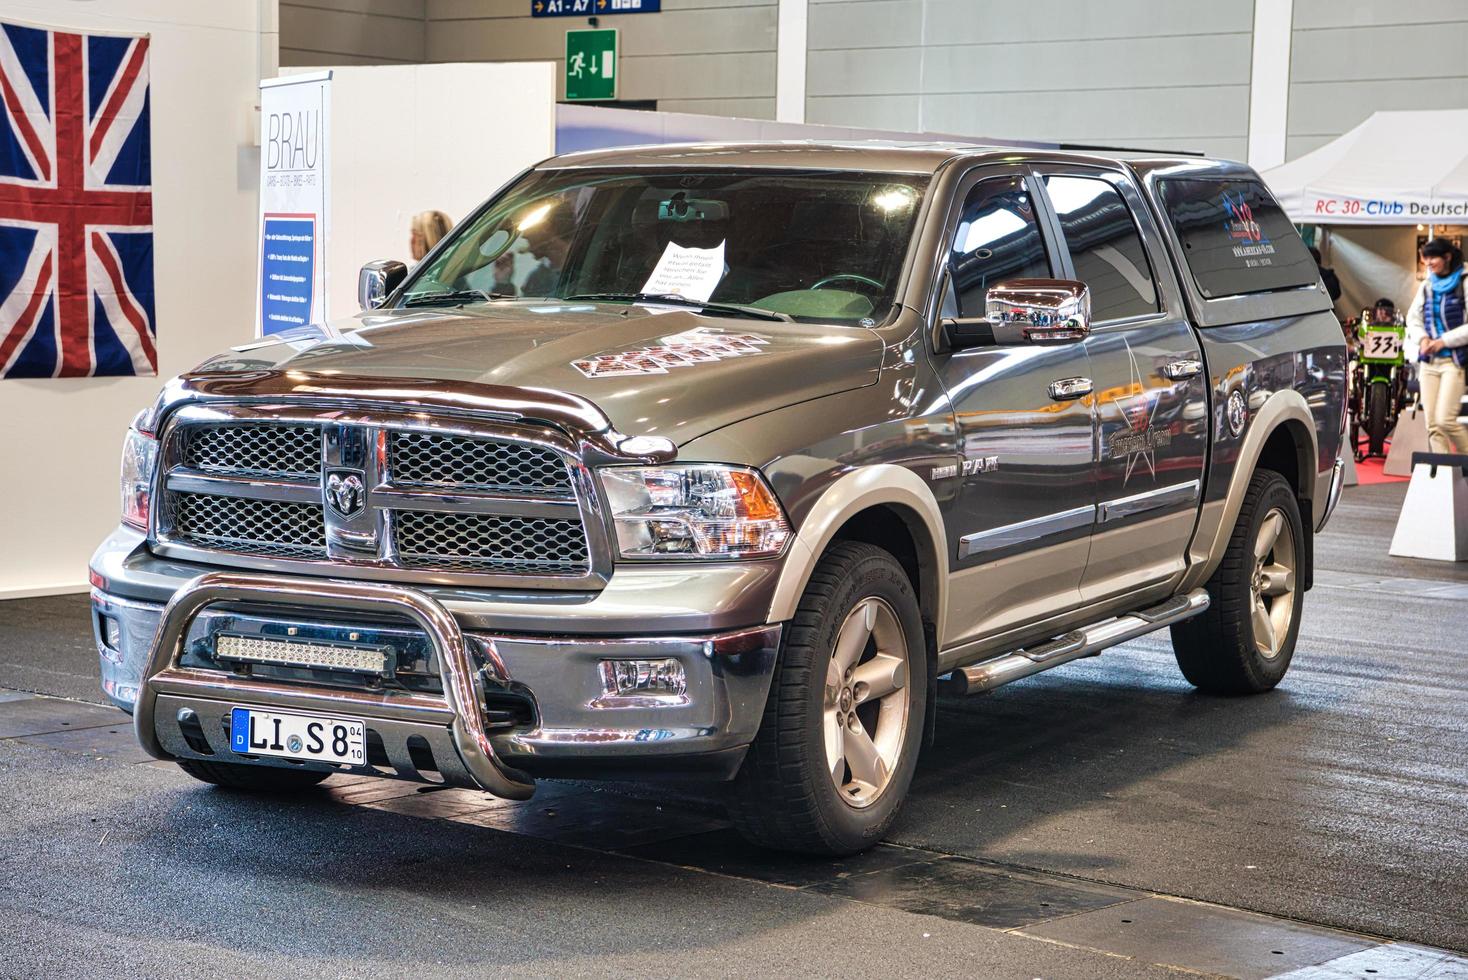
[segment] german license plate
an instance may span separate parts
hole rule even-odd
[[[236,707],[231,711],[231,749],[238,754],[287,758],[305,761],[340,763],[356,766],[365,765],[365,726],[361,720],[295,714]]]

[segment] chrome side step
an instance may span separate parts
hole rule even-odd
[[[1200,614],[1208,608],[1211,599],[1205,589],[1199,588],[1186,594],[1173,597],[1156,606],[1104,621],[1082,629],[1069,632],[1031,649],[1023,649],[974,665],[952,671],[943,682],[944,691],[957,694],[973,694],[991,690],[1010,682],[1056,667],[1080,658],[1097,655],[1105,649]]]

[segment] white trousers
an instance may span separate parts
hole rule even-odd
[[[1419,365],[1420,396],[1425,412],[1430,447],[1432,452],[1468,454],[1468,430],[1458,419],[1465,388],[1465,371],[1450,358],[1441,358]]]

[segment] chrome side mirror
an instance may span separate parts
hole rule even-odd
[[[1083,340],[1090,334],[1091,306],[1088,286],[1078,280],[1020,279],[1001,282],[986,293],[986,317],[994,326],[996,343],[1024,343],[1036,345],[1064,344]]]
[[[1050,279],[1018,279],[1001,282],[986,292],[985,318],[947,319],[943,321],[943,338],[951,351],[981,346],[1037,345],[1057,345],[1083,341],[1090,333],[1091,307],[1088,287],[1079,281]]]
[[[360,270],[358,284],[358,300],[362,311],[369,311],[380,307],[386,299],[405,279],[408,269],[402,262],[395,260],[376,260],[365,264]]]

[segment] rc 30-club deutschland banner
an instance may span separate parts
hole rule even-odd
[[[0,378],[156,375],[149,87],[149,41],[147,36],[75,33],[0,22],[0,86],[5,118],[0,127]]]

